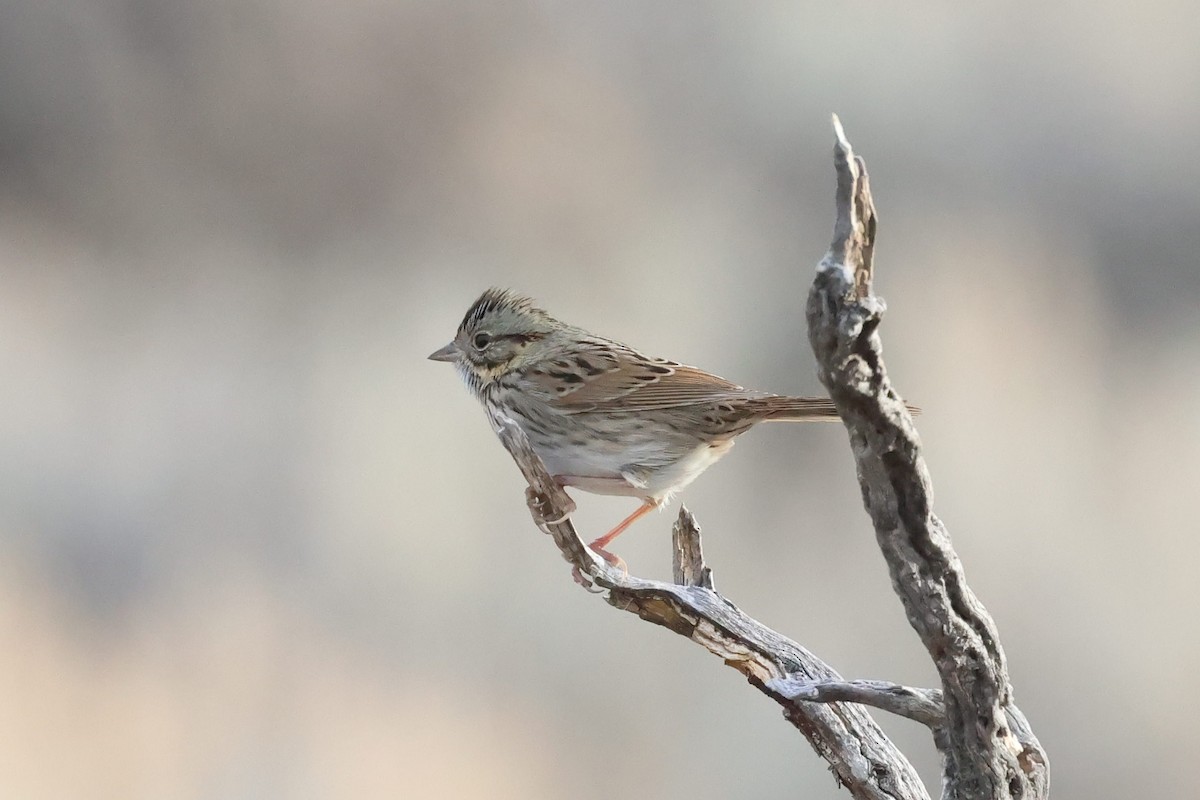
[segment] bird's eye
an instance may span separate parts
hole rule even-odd
[[[473,339],[474,348],[482,350],[487,347],[491,341],[491,335],[485,332],[480,332],[475,335]]]

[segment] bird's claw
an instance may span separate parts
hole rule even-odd
[[[536,524],[544,533],[549,526],[564,522],[570,515],[570,510],[552,518],[550,517],[551,509],[550,501],[532,487],[526,487],[526,497],[527,503]]]
[[[577,565],[572,567],[572,576],[576,583],[590,593],[597,594],[602,593],[604,590],[583,574],[582,570]]]

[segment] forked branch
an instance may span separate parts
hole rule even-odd
[[[906,757],[890,742],[862,707],[869,704],[931,726],[945,766],[945,798],[1043,798],[1048,785],[1045,754],[1014,703],[994,623],[969,589],[944,528],[930,510],[930,485],[911,418],[886,376],[877,329],[885,304],[872,293],[876,219],[863,161],[854,155],[836,119],[837,214],[832,247],[820,264],[807,306],[809,334],[823,380],[848,430],[865,501],[897,591],[912,623],[933,657],[943,683],[941,692],[880,683],[844,681],[831,667],[802,646],[754,620],[717,592],[701,553],[699,529],[690,513],[682,508],[674,530],[674,584],[630,577],[593,554],[578,536],[569,518],[575,504],[549,475],[515,421],[493,416],[492,425],[528,481],[527,499],[537,525],[551,536],[581,584],[604,594],[608,603],[689,638],[746,676],[751,684],[776,701],[855,798],[918,800],[929,796]]]
[[[918,800],[929,797],[911,765],[860,706],[851,704],[796,703],[773,686],[776,681],[792,676],[815,682],[842,680],[834,670],[807,649],[753,619],[712,589],[712,573],[702,560],[699,529],[689,511],[682,507],[674,529],[674,584],[628,576],[591,553],[578,536],[568,516],[575,506],[548,474],[519,427],[510,420],[493,417],[493,427],[529,482],[527,496],[536,524],[553,539],[580,579],[606,593],[609,604],[669,629],[698,644],[747,677],[751,684],[783,706],[785,717],[803,733],[817,753],[828,761],[837,778],[857,798]]]

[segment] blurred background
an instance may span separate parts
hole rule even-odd
[[[771,704],[701,649],[584,594],[524,508],[522,480],[451,369],[424,357],[449,340],[469,303],[489,284],[522,289],[563,319],[762,390],[820,393],[803,326],[803,300],[833,221],[832,111],[868,162],[882,219],[876,285],[891,307],[882,329],[893,380],[925,412],[919,422],[943,515],[975,589],[998,621],[1019,702],[1049,752],[1056,798],[1182,797],[1196,793],[1197,702],[1177,690],[1200,670],[1197,489],[1200,440],[1200,158],[1200,13],[1192,3],[829,4],[316,2],[312,0],[8,0],[0,9],[0,797],[19,798],[610,798],[843,797],[825,766]],[[808,646],[848,676],[932,685],[936,677],[887,583],[839,425],[756,430],[684,494],[702,524],[719,587],[749,613]],[[638,524],[617,547],[636,575],[668,577],[671,510]],[[923,728],[881,719],[936,790],[937,762]],[[576,522],[587,538],[633,510],[628,500],[582,496]]]

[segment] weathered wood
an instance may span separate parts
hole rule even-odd
[[[835,117],[838,221],[830,251],[822,261],[807,302],[808,330],[819,373],[849,433],[863,497],[895,589],[911,623],[932,658],[941,678],[944,701],[943,736],[938,738],[944,761],[944,798],[1044,798],[1048,792],[1047,757],[1026,723],[1019,734],[1009,720],[1015,716],[1025,720],[1015,708],[1004,655],[994,621],[971,590],[943,523],[932,513],[932,486],[913,421],[886,374],[878,328],[886,306],[872,291],[876,215],[862,159],[856,157]]]
[[[715,591],[711,570],[706,564],[703,557],[699,526],[691,512],[682,504],[679,515],[673,527],[673,575],[675,584],[685,586],[697,586]]]
[[[769,685],[788,676],[800,676],[809,681],[840,681],[836,672],[807,649],[751,618],[704,583],[712,584],[711,571],[703,564],[699,546],[699,529],[689,512],[682,508],[676,526],[675,575],[686,577],[683,585],[642,579],[630,576],[591,553],[580,539],[569,517],[574,506],[545,470],[520,428],[510,420],[493,418],[497,433],[530,484],[527,498],[537,526],[550,534],[579,581],[606,594],[608,604],[678,633],[701,646],[747,677],[751,684],[784,707],[785,717],[804,734],[818,754],[827,760],[838,779],[856,798],[879,800],[920,800],[928,796],[913,767],[860,706],[848,704],[795,703]]]
[[[553,539],[580,584],[605,596],[607,603],[689,638],[747,677],[750,683],[782,706],[785,714],[855,798],[918,800],[929,796],[909,762],[862,708],[869,705],[928,724],[943,758],[944,798],[1045,798],[1048,791],[1047,759],[1027,721],[1015,705],[995,624],[969,588],[943,525],[931,512],[931,488],[911,417],[886,376],[877,328],[885,307],[872,291],[876,218],[863,161],[854,155],[835,117],[836,217],[832,247],[820,263],[806,306],[809,335],[823,380],[849,433],[865,503],[897,592],[912,623],[938,668],[943,690],[917,689],[879,682],[844,681],[831,667],[802,646],[744,614],[714,589],[712,574],[702,557],[699,526],[684,507],[674,527],[674,584],[635,578],[598,557],[580,540],[569,518],[576,505],[548,473],[515,421],[494,415],[491,423],[528,482],[527,499],[536,524]]]
[[[773,682],[771,688],[795,701],[830,703],[835,702],[853,702],[874,707],[916,721],[936,731],[944,722],[944,708],[940,691],[906,686],[882,681],[834,681],[812,682],[793,676]]]

